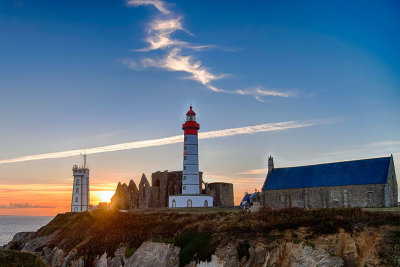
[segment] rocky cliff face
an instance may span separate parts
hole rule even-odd
[[[223,214],[195,215],[168,213],[137,213],[129,215],[120,213],[100,214],[96,217],[91,217],[90,214],[66,215],[58,218],[57,225],[53,222],[34,233],[19,233],[3,248],[32,252],[52,266],[97,266],[101,267],[138,266],[214,266],[226,267],[235,266],[340,266],[398,266],[400,255],[400,227],[396,221],[381,224],[378,219],[371,225],[356,218],[355,228],[350,231],[348,226],[339,227],[334,231],[328,231],[324,234],[310,226],[272,228],[268,231],[257,228],[262,226],[257,224],[263,211],[258,214]],[[172,239],[165,239],[167,235],[152,235],[148,231],[159,231],[155,227],[143,228],[139,232],[147,232],[148,240],[141,243],[131,237],[125,242],[120,242],[123,238],[109,234],[100,235],[105,245],[97,249],[96,237],[87,232],[83,236],[63,236],[69,232],[73,235],[74,224],[81,225],[90,217],[89,224],[96,224],[98,218],[108,219],[108,216],[119,216],[118,221],[136,218],[144,224],[152,223],[149,220],[159,220],[168,227],[178,224]],[[210,226],[206,223],[217,224],[217,228],[212,228],[211,235],[203,235]],[[239,222],[245,223],[254,222],[249,228],[240,225]],[[236,229],[226,227],[233,219]],[[300,217],[292,215],[291,220],[298,221]],[[113,221],[111,225],[126,229],[124,225],[116,225]],[[141,239],[137,231],[133,231],[136,238]],[[257,220],[244,220],[250,216]],[[195,225],[198,221],[202,221],[201,225]],[[256,230],[241,231],[251,228]],[[339,217],[344,213],[333,215]],[[396,216],[389,219],[395,219],[400,219]],[[108,232],[113,231],[106,226]],[[216,221],[209,221],[212,217]],[[361,214],[361,217],[370,215]]]

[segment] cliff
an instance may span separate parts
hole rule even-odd
[[[273,210],[265,209],[252,213],[219,209],[204,209],[152,211],[153,210],[122,212],[107,210],[97,210],[92,212],[59,214],[47,225],[33,233],[20,233],[4,248],[30,252],[34,253],[51,266],[398,266],[400,255],[400,215],[394,213],[368,212],[356,209],[329,209],[313,210],[293,209]]]

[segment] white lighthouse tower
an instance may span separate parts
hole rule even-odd
[[[199,175],[198,141],[198,131],[200,127],[195,118],[196,114],[190,105],[190,109],[186,114],[186,122],[181,126],[184,131],[184,141],[183,164],[182,187],[182,195],[173,195],[169,196],[169,208],[180,207],[213,207],[213,197],[211,196],[200,194],[201,186]]]
[[[83,167],[79,167],[76,165],[73,166],[73,174],[74,178],[73,185],[73,189],[71,207],[71,212],[81,212],[88,211],[90,203],[89,186],[89,170],[86,166],[86,154],[83,154],[84,162]]]

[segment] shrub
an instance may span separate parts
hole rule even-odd
[[[237,249],[237,250],[239,261],[244,257],[246,257],[246,260],[248,260],[250,256],[249,250],[250,246],[250,245],[247,240],[243,242],[240,242]]]
[[[215,251],[216,247],[212,244],[211,237],[210,233],[206,232],[201,233],[196,230],[188,230],[180,233],[174,238],[173,243],[175,246],[179,246],[181,249],[179,255],[179,266],[184,266],[189,263],[193,260],[198,261],[210,261],[212,255]]]

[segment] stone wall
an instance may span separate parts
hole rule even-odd
[[[357,207],[381,207],[385,206],[384,188],[386,184],[368,184],[366,185],[358,185],[342,186],[326,187],[304,188],[273,190],[267,190],[262,192],[263,205],[269,207],[276,209],[287,207],[316,208],[322,208]]]
[[[209,195],[214,197],[214,206],[219,207],[233,207],[234,205],[233,184],[229,183],[224,183],[220,182],[222,183],[207,183],[205,187],[205,195]]]
[[[386,203],[386,206],[397,206],[398,204],[398,185],[395,172],[395,168],[394,163],[392,158],[389,168],[387,180],[388,182],[386,190],[386,194],[387,194],[386,198],[388,203]]]

